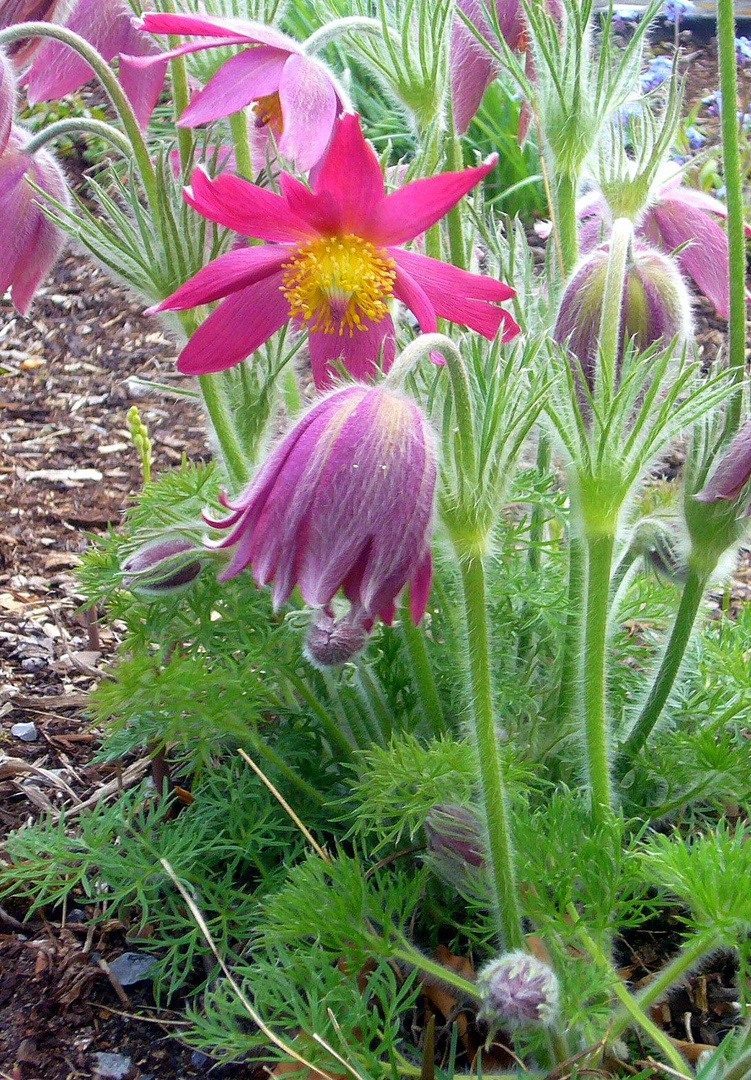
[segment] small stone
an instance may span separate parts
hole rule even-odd
[[[14,724],[11,728],[11,734],[25,742],[35,742],[38,738],[38,732],[33,722],[23,722]]]
[[[28,672],[37,672],[43,669],[46,665],[46,661],[41,657],[30,657],[21,661],[21,670]]]
[[[122,986],[128,986],[150,978],[150,973],[157,961],[156,957],[147,953],[137,952],[125,952],[109,963],[110,970]]]
[[[94,1061],[94,1068],[96,1075],[104,1080],[125,1080],[132,1068],[131,1058],[117,1053],[100,1052],[93,1055]]]

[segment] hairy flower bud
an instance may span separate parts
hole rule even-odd
[[[487,892],[485,876],[486,854],[480,822],[470,810],[460,805],[448,803],[435,806],[430,811],[425,822],[425,829],[430,865],[437,875],[463,895],[484,896]]]
[[[635,530],[629,547],[635,557],[642,556],[646,565],[651,568],[659,579],[681,584],[686,580],[687,567],[677,523],[673,521],[650,517],[642,520]]]
[[[699,502],[710,503],[721,501],[735,502],[751,478],[751,417],[739,430],[731,442],[708,481],[694,497]]]
[[[345,615],[336,620],[328,608],[318,611],[307,635],[304,650],[305,655],[312,664],[322,668],[341,665],[355,658],[365,648],[372,624],[372,620],[364,619],[362,613],[353,608]]]
[[[181,536],[171,536],[146,544],[126,559],[122,566],[125,576],[122,582],[125,586],[147,596],[157,596],[183,588],[192,582],[201,573],[202,563],[195,555],[200,551],[194,543]]]
[[[546,963],[523,951],[512,951],[488,963],[477,975],[477,985],[482,1001],[482,1007],[479,1015],[493,1027],[504,1026],[512,1029],[528,1025],[548,1026],[554,1019],[558,1010],[559,986],[555,973]]]
[[[622,360],[627,341],[633,339],[638,350],[643,351],[661,341],[666,344],[676,336],[681,343],[689,336],[691,329],[690,298],[685,284],[671,257],[637,243],[626,273],[622,305],[619,344],[619,365]],[[594,390],[594,376],[598,353],[600,326],[610,252],[606,243],[585,257],[574,272],[564,292],[553,333],[554,340],[567,346],[580,363],[590,390]]]

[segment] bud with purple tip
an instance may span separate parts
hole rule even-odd
[[[69,205],[69,196],[62,172],[52,155],[42,148],[31,155],[26,151],[28,133],[12,124],[6,148],[0,157],[0,298],[10,287],[13,303],[21,314],[27,314],[35,291],[58,257],[64,242],[63,232],[44,214],[38,195],[27,181],[31,181],[52,198],[64,205]]]
[[[547,1026],[553,1022],[557,1014],[559,998],[559,986],[557,977],[549,965],[529,954],[520,950],[507,953],[491,961],[477,974],[477,985],[482,1004],[479,1016],[487,1021],[493,1028],[502,1026],[512,1029],[530,1025]]]
[[[124,574],[123,585],[146,596],[159,596],[182,589],[191,583],[201,572],[202,564],[198,557],[201,552],[192,541],[180,536],[169,536],[144,545],[125,560],[122,566]]]
[[[621,314],[619,358],[621,362],[627,341],[633,339],[638,350],[643,351],[661,341],[666,344],[676,337],[681,344],[691,333],[690,299],[685,283],[671,257],[638,243],[634,248],[626,273]],[[606,243],[586,256],[575,270],[564,292],[553,333],[554,340],[567,346],[580,363],[590,390],[594,390],[594,376],[598,353],[600,327],[610,251]]]
[[[697,501],[705,503],[713,503],[719,501],[735,502],[751,478],[751,417],[739,430],[728,447],[712,475],[700,491],[694,496]]]
[[[308,633],[304,648],[305,657],[315,666],[322,668],[341,665],[355,658],[365,647],[372,625],[372,620],[364,619],[361,613],[352,608],[344,615],[336,619],[328,606],[317,611]]]
[[[470,810],[461,805],[448,803],[435,806],[430,810],[424,825],[430,865],[439,877],[464,895],[487,897],[487,882],[485,873],[486,859],[485,845],[479,820]]]
[[[409,582],[411,619],[417,624],[426,609],[432,574],[430,543],[437,467],[434,436],[423,413],[413,400],[384,387],[354,384],[320,399],[279,444],[244,493],[233,503],[221,499],[230,512],[224,520],[207,522],[214,528],[230,530],[225,538],[209,546],[236,549],[220,580],[230,579],[250,564],[258,586],[273,582],[272,599],[277,610],[298,584],[305,603],[321,610],[308,639],[308,654],[319,663],[340,662],[360,650],[362,633],[368,634],[376,618],[392,622],[397,597]],[[350,615],[337,623],[328,607],[339,589],[351,603]]]

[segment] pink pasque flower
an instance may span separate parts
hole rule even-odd
[[[422,234],[493,168],[495,157],[474,168],[415,181],[386,196],[378,158],[362,136],[358,116],[350,113],[338,121],[329,150],[320,167],[313,190],[286,173],[280,176],[280,195],[225,173],[212,180],[198,168],[184,197],[204,216],[239,233],[269,241],[261,245],[236,249],[218,257],[151,311],[180,310],[226,297],[191,337],[178,362],[179,371],[190,374],[216,372],[241,362],[290,319],[309,332],[309,348],[315,383],[320,389],[330,385],[338,359],[355,378],[367,379],[375,373],[380,349],[386,371],[394,357],[394,326],[387,302],[394,296],[412,310],[424,332],[435,332],[437,316],[465,325],[493,340],[502,325],[504,342],[519,333],[517,323],[498,304],[514,295],[514,290],[498,280],[470,273],[398,246]]]
[[[664,251],[671,253],[682,245],[688,245],[676,255],[680,267],[695,283],[698,288],[710,301],[720,317],[729,318],[729,272],[727,235],[715,219],[727,219],[727,209],[724,203],[700,190],[683,186],[681,174],[676,174],[658,184],[649,206],[636,224],[636,234]],[[580,223],[580,247],[584,253],[599,245],[613,218],[604,197],[599,191],[593,191],[578,201],[577,212]]]
[[[463,134],[480,106],[483,95],[500,72],[500,64],[457,13],[453,23],[450,52],[450,63],[454,120],[458,133]],[[500,32],[511,50],[523,52],[526,47],[526,23],[521,0],[494,0]],[[485,0],[457,0],[457,7],[491,46],[496,42],[495,28],[490,25],[484,9]]]
[[[432,573],[430,542],[437,467],[433,433],[419,407],[410,399],[382,386],[347,385],[316,403],[277,446],[245,492],[233,503],[222,500],[231,512],[224,520],[208,522],[213,528],[232,529],[227,537],[209,547],[237,547],[220,580],[230,579],[250,564],[259,587],[273,581],[272,600],[277,610],[298,584],[305,603],[329,617],[315,623],[313,656],[320,662],[342,662],[318,654],[322,646],[344,644],[337,638],[331,643],[330,604],[340,588],[352,605],[344,626],[351,651],[359,651],[377,616],[389,623],[394,618],[396,598],[409,581],[411,615],[416,624],[426,609]]]
[[[15,114],[16,94],[16,81],[13,67],[9,58],[4,52],[0,51],[0,155],[4,152],[9,140],[13,119]]]
[[[181,35],[204,35],[202,39],[179,46],[162,55],[171,57],[221,46],[251,46],[226,61],[203,89],[196,93],[178,121],[181,126],[191,127],[225,117],[253,103],[257,126],[265,131],[273,130],[281,154],[294,161],[299,169],[307,171],[319,161],[328,146],[336,118],[343,108],[331,74],[320,61],[306,55],[296,41],[272,27],[237,19],[220,19],[197,15],[145,14],[141,23],[143,30],[156,34]],[[133,62],[146,68],[155,61],[146,58]]]
[[[146,125],[162,89],[167,63],[160,56],[158,46],[138,32],[128,0],[73,0],[72,4],[57,0],[10,0],[10,7],[0,12],[0,27],[14,24],[27,19],[41,19],[62,24],[85,39],[98,50],[107,62],[120,55],[119,76],[122,85],[132,104],[140,124]],[[49,39],[35,38],[15,55],[16,66],[29,65],[24,76],[29,102],[33,104],[62,97],[75,91],[93,78],[93,72],[81,56],[64,43]],[[136,55],[153,54],[153,62],[145,72],[134,63]]]
[[[37,194],[27,182],[27,178],[55,200],[67,206],[70,200],[62,171],[50,153],[42,149],[31,155],[25,149],[29,139],[27,132],[13,124],[5,150],[0,157],[0,228],[2,235],[0,246],[0,298],[9,287],[14,305],[21,314],[27,314],[35,291],[60,254],[64,241],[64,234],[43,212]]]

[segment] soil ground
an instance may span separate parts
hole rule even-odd
[[[0,525],[0,830],[7,833],[35,815],[99,797],[103,788],[117,792],[115,770],[90,763],[99,736],[85,716],[86,695],[108,664],[116,642],[116,631],[81,615],[74,569],[91,536],[117,524],[140,482],[139,461],[127,434],[126,413],[136,403],[151,433],[157,472],[178,463],[184,453],[195,460],[210,454],[199,406],[145,387],[138,379],[178,386],[174,347],[156,320],[142,316],[142,306],[88,260],[74,254],[63,259],[36,299],[30,319],[19,318],[7,302],[0,304],[0,462],[5,508]],[[108,963],[128,948],[117,922],[92,928],[78,912],[46,912],[23,923],[24,911],[0,909],[0,1077],[16,1080],[78,1080],[107,1075],[107,1061],[97,1054],[119,1054],[130,1061],[128,1080],[205,1076],[211,1064],[179,1044],[180,1012],[156,1012],[146,984],[124,990],[108,972]],[[721,957],[656,1017],[674,1036],[692,1044],[715,1044],[737,1015],[732,964]],[[714,43],[687,42],[688,100],[691,105],[717,89]],[[637,979],[660,965],[669,928],[659,927],[634,943],[625,974]],[[725,324],[697,297],[698,339],[709,364],[723,343]],[[10,733],[14,725],[33,722],[38,739],[27,743]],[[146,761],[130,763],[124,779],[137,779],[149,768]],[[211,1071],[212,1076],[251,1076],[250,1066]],[[749,592],[739,581],[736,601]],[[704,119],[710,133],[716,120]]]

